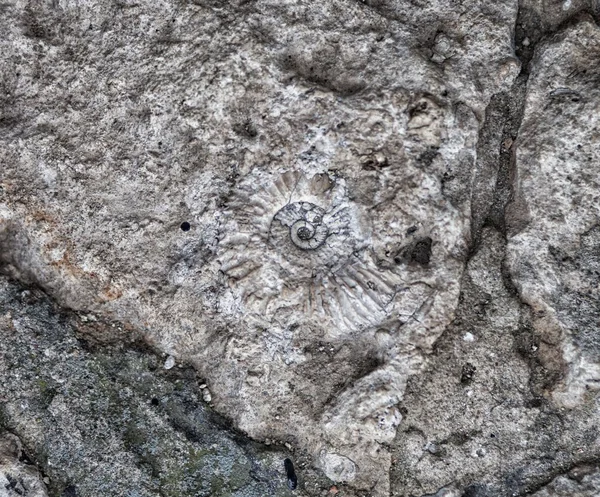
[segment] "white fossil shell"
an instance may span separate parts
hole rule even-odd
[[[278,236],[276,233],[280,228],[289,231],[289,235],[291,240],[295,246],[303,250],[315,250],[322,246],[330,235],[329,224],[325,218],[327,214],[323,208],[309,202],[295,202],[286,205],[276,214],[273,220],[271,232],[274,237]]]
[[[428,297],[430,289],[421,285],[406,285],[400,271],[379,268],[371,255],[368,215],[360,210],[348,197],[344,180],[321,173],[311,175],[289,170],[278,177],[271,186],[257,188],[261,178],[251,176],[243,180],[228,207],[223,228],[224,237],[219,244],[219,257],[222,271],[229,277],[230,285],[244,312],[266,320],[291,318],[314,319],[322,325],[328,322],[332,325],[332,333],[343,333],[380,325],[390,321],[406,319],[416,311]]]

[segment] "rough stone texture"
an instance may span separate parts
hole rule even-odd
[[[571,408],[600,388],[600,337],[598,330],[600,311],[600,176],[596,165],[600,157],[597,145],[600,103],[598,72],[600,68],[600,29],[588,20],[566,30],[540,46],[533,60],[527,91],[524,115],[515,154],[515,197],[507,212],[509,230],[508,259],[512,278],[523,300],[530,306],[532,323],[536,337],[540,342],[539,357],[546,367],[557,373],[557,385],[551,386],[557,403]]]
[[[528,313],[515,291],[505,285],[502,269],[506,241],[494,228],[483,230],[481,246],[470,260],[463,278],[461,299],[455,320],[438,342],[426,371],[410,380],[400,409],[404,417],[394,444],[392,479],[393,496],[433,495],[454,484],[459,496],[504,497],[527,494],[545,484],[550,476],[562,473],[579,464],[596,459],[600,454],[600,433],[598,429],[600,400],[597,396],[572,411],[559,407],[539,394],[538,378],[547,379],[536,368],[540,345],[526,321]]]
[[[309,451],[328,476],[380,494],[389,493],[387,447],[401,418],[394,405],[401,399],[405,383],[452,317],[470,234],[470,185],[479,123],[490,95],[509,86],[520,68],[511,45],[517,2],[489,6],[483,1],[468,2],[459,14],[450,1],[408,12],[401,2],[264,2],[245,3],[51,4],[16,3],[5,6],[5,32],[3,132],[5,258],[14,276],[40,284],[67,307],[95,312],[142,329],[146,339],[180,359],[192,362],[208,380],[216,407],[254,438],[277,437]],[[293,242],[304,216],[292,211],[284,223],[278,216],[287,205],[317,205],[325,239],[306,249]],[[178,230],[183,221],[191,223],[188,231]]]
[[[15,436],[11,434],[5,433],[0,436],[0,496],[5,497],[48,497],[45,485],[36,467],[24,461],[21,441]]]
[[[588,0],[499,2],[368,0],[90,2],[16,0],[0,5],[0,168],[0,267],[15,280],[42,288],[60,306],[78,312],[70,326],[94,346],[82,364],[67,351],[59,364],[84,388],[83,371],[100,361],[99,379],[122,367],[132,375],[160,365],[130,345],[143,341],[162,353],[160,368],[175,375],[182,363],[192,365],[208,387],[185,397],[194,406],[202,398],[254,440],[287,443],[304,463],[297,491],[316,496],[329,488],[344,495],[509,496],[553,489],[551,480],[598,459],[599,200],[597,128],[600,4]],[[113,491],[137,481],[147,492],[220,492],[206,483],[209,474],[225,475],[225,493],[238,491],[227,469],[211,461],[193,462],[194,443],[163,417],[151,418],[137,383],[128,377],[120,390],[88,394],[80,404],[63,392],[38,410],[38,418],[52,420],[40,428],[15,407],[24,386],[16,383],[6,395],[8,423],[54,479],[67,489],[74,478],[87,495],[97,495],[104,475],[119,474]],[[98,414],[111,424],[111,461],[100,466],[96,437],[77,439],[72,423],[93,424]],[[122,426],[138,419],[163,441],[159,450]],[[221,431],[213,456],[229,462],[240,449]],[[180,474],[168,485],[163,476],[183,467],[201,474],[200,483]],[[73,463],[59,437],[80,448],[86,463]],[[116,396],[123,415],[98,410],[97,404]],[[6,350],[27,349],[7,324]],[[41,336],[50,341],[65,330],[54,323]],[[148,382],[169,390],[173,385],[153,372]],[[264,486],[249,483],[239,492],[276,492]],[[43,374],[55,371],[48,360],[39,364]],[[10,297],[6,306],[26,305]]]
[[[0,394],[0,428],[17,434],[28,449],[27,456],[38,463],[49,481],[50,495],[90,497],[153,496],[231,496],[242,497],[289,496],[283,462],[286,457],[294,457],[287,448],[261,446],[230,430],[230,426],[200,400],[204,385],[193,369],[177,367],[165,371],[164,359],[134,344],[103,346],[101,350],[85,339],[88,323],[75,316],[62,314],[39,291],[25,290],[0,278],[0,375],[3,379]],[[0,442],[0,477],[21,483],[33,495],[44,495],[43,486],[34,487],[36,471],[18,462],[21,448],[16,436],[6,435]],[[328,483],[302,466],[297,467],[299,478],[312,490]],[[94,327],[111,327],[109,323],[95,322]]]
[[[597,466],[585,466],[573,469],[568,475],[558,477],[540,491],[533,494],[533,497],[593,497],[597,495],[600,487],[600,473]]]

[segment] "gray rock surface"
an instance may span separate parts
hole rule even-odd
[[[530,306],[533,326],[540,343],[540,359],[551,364],[553,369],[565,369],[553,393],[556,403],[571,408],[600,388],[600,344],[598,330],[600,303],[600,173],[596,165],[600,157],[596,144],[599,124],[600,89],[595,78],[600,66],[600,30],[592,21],[586,21],[566,30],[540,46],[533,60],[527,91],[523,120],[515,153],[515,197],[507,212],[509,227],[508,262],[512,278],[523,300]]]
[[[292,448],[302,464],[298,494],[508,496],[552,489],[550,481],[598,460],[599,280],[598,70],[600,63],[597,2],[364,0],[97,2],[16,0],[0,5],[0,266],[11,279],[41,290],[67,313],[42,330],[43,312],[34,311],[30,326],[11,316],[31,309],[16,287],[5,282],[2,371],[5,428],[18,435],[51,482],[49,491],[104,495],[107,479],[114,495],[187,495],[273,495],[286,490],[281,461]],[[201,402],[209,403],[233,425],[220,429]],[[53,380],[48,402],[32,373]],[[271,452],[243,437],[284,445]],[[35,355],[37,339],[49,355]],[[243,466],[237,484],[234,460]],[[153,354],[131,344],[152,346]]]
[[[14,435],[7,433],[0,435],[0,496],[5,497],[47,497],[46,487],[36,467],[23,461],[23,454],[21,441]]]
[[[394,405],[401,399],[405,383],[453,316],[469,237],[470,189],[479,122],[490,95],[509,86],[520,68],[510,43],[517,2],[492,7],[473,1],[460,16],[449,3],[408,14],[400,2],[369,4],[339,2],[284,4],[257,2],[237,5],[200,2],[184,4],[64,4],[6,7],[6,127],[3,157],[5,256],[16,277],[38,282],[64,305],[130,323],[151,342],[180,360],[190,361],[206,376],[216,407],[254,438],[277,437],[310,452],[329,477],[380,494],[388,494],[389,444],[401,419]],[[307,247],[298,244],[300,222],[307,231]],[[307,205],[317,206],[318,217],[301,214]],[[418,38],[430,47],[415,48]]]
[[[538,492],[532,495],[535,497],[592,497],[598,495],[598,490],[600,487],[600,474],[598,467],[590,466],[584,466],[579,468],[576,468],[567,475],[557,477],[548,485]]]
[[[463,277],[461,299],[455,320],[440,339],[425,371],[410,380],[400,409],[404,417],[393,446],[392,487],[396,496],[434,495],[454,485],[459,496],[504,497],[527,495],[543,486],[556,475],[596,460],[600,454],[600,434],[598,430],[600,399],[596,395],[572,410],[558,406],[542,393],[553,378],[552,371],[545,368],[540,355],[541,342],[529,322],[530,313],[515,291],[506,285],[503,264],[506,242],[497,230],[487,227],[483,232],[480,248],[471,258]]]
[[[327,488],[327,481],[303,467],[306,461],[296,457],[284,446],[260,446],[232,430],[229,423],[218,416],[201,400],[204,384],[193,369],[177,367],[166,371],[163,366],[164,359],[139,344],[129,342],[98,347],[90,338],[89,328],[111,328],[111,323],[85,321],[76,316],[62,313],[39,291],[20,288],[2,278],[0,282],[0,375],[3,379],[0,394],[0,429],[17,435],[25,446],[28,459],[38,463],[49,483],[49,495],[74,496],[231,496],[242,497],[289,496],[283,462],[286,457],[295,458],[300,481],[313,491],[321,485]],[[18,463],[22,444],[14,435],[6,434],[0,441],[0,476],[19,483],[33,496],[44,495],[43,486],[35,487],[35,467]]]

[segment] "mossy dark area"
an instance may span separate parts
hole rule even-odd
[[[256,497],[292,495],[288,487],[283,461],[290,455],[288,451],[255,443],[229,428],[227,421],[214,413],[202,400],[195,370],[185,367],[163,368],[164,359],[146,348],[127,345],[92,345],[76,334],[75,327],[79,319],[75,314],[60,312],[42,292],[0,279],[0,371],[1,381],[0,430],[17,434],[23,442],[26,455],[49,480],[49,495],[55,497],[74,495],[82,497],[162,496],[233,496]]]

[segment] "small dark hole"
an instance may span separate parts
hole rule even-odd
[[[77,497],[78,494],[75,486],[71,485],[70,485],[65,488],[64,489],[62,493],[62,497]]]
[[[305,241],[310,240],[311,236],[311,232],[307,227],[303,226],[304,227],[300,227],[297,231],[297,235],[299,239]]]
[[[467,362],[463,365],[461,374],[461,378],[460,380],[462,384],[467,384],[471,382],[474,376],[476,371],[476,367],[472,364]]]
[[[32,465],[33,463],[29,457],[25,454],[23,452],[19,458],[19,461],[29,465]]]
[[[151,404],[154,406],[158,406],[159,404],[159,400],[156,398],[152,398],[151,400]]]
[[[497,436],[493,433],[491,433],[490,436],[490,438],[494,438]]]
[[[297,478],[294,467],[292,461],[287,457],[284,461],[284,466],[287,476],[288,482],[287,480],[288,488],[292,490],[296,489],[297,485]]]
[[[418,240],[412,249],[410,253],[410,259],[422,265],[427,265],[429,264],[432,252],[432,239],[426,236],[425,238]]]
[[[182,230],[187,232],[188,231],[191,229],[191,226],[189,222],[184,222],[182,223],[181,223],[180,227]]]

